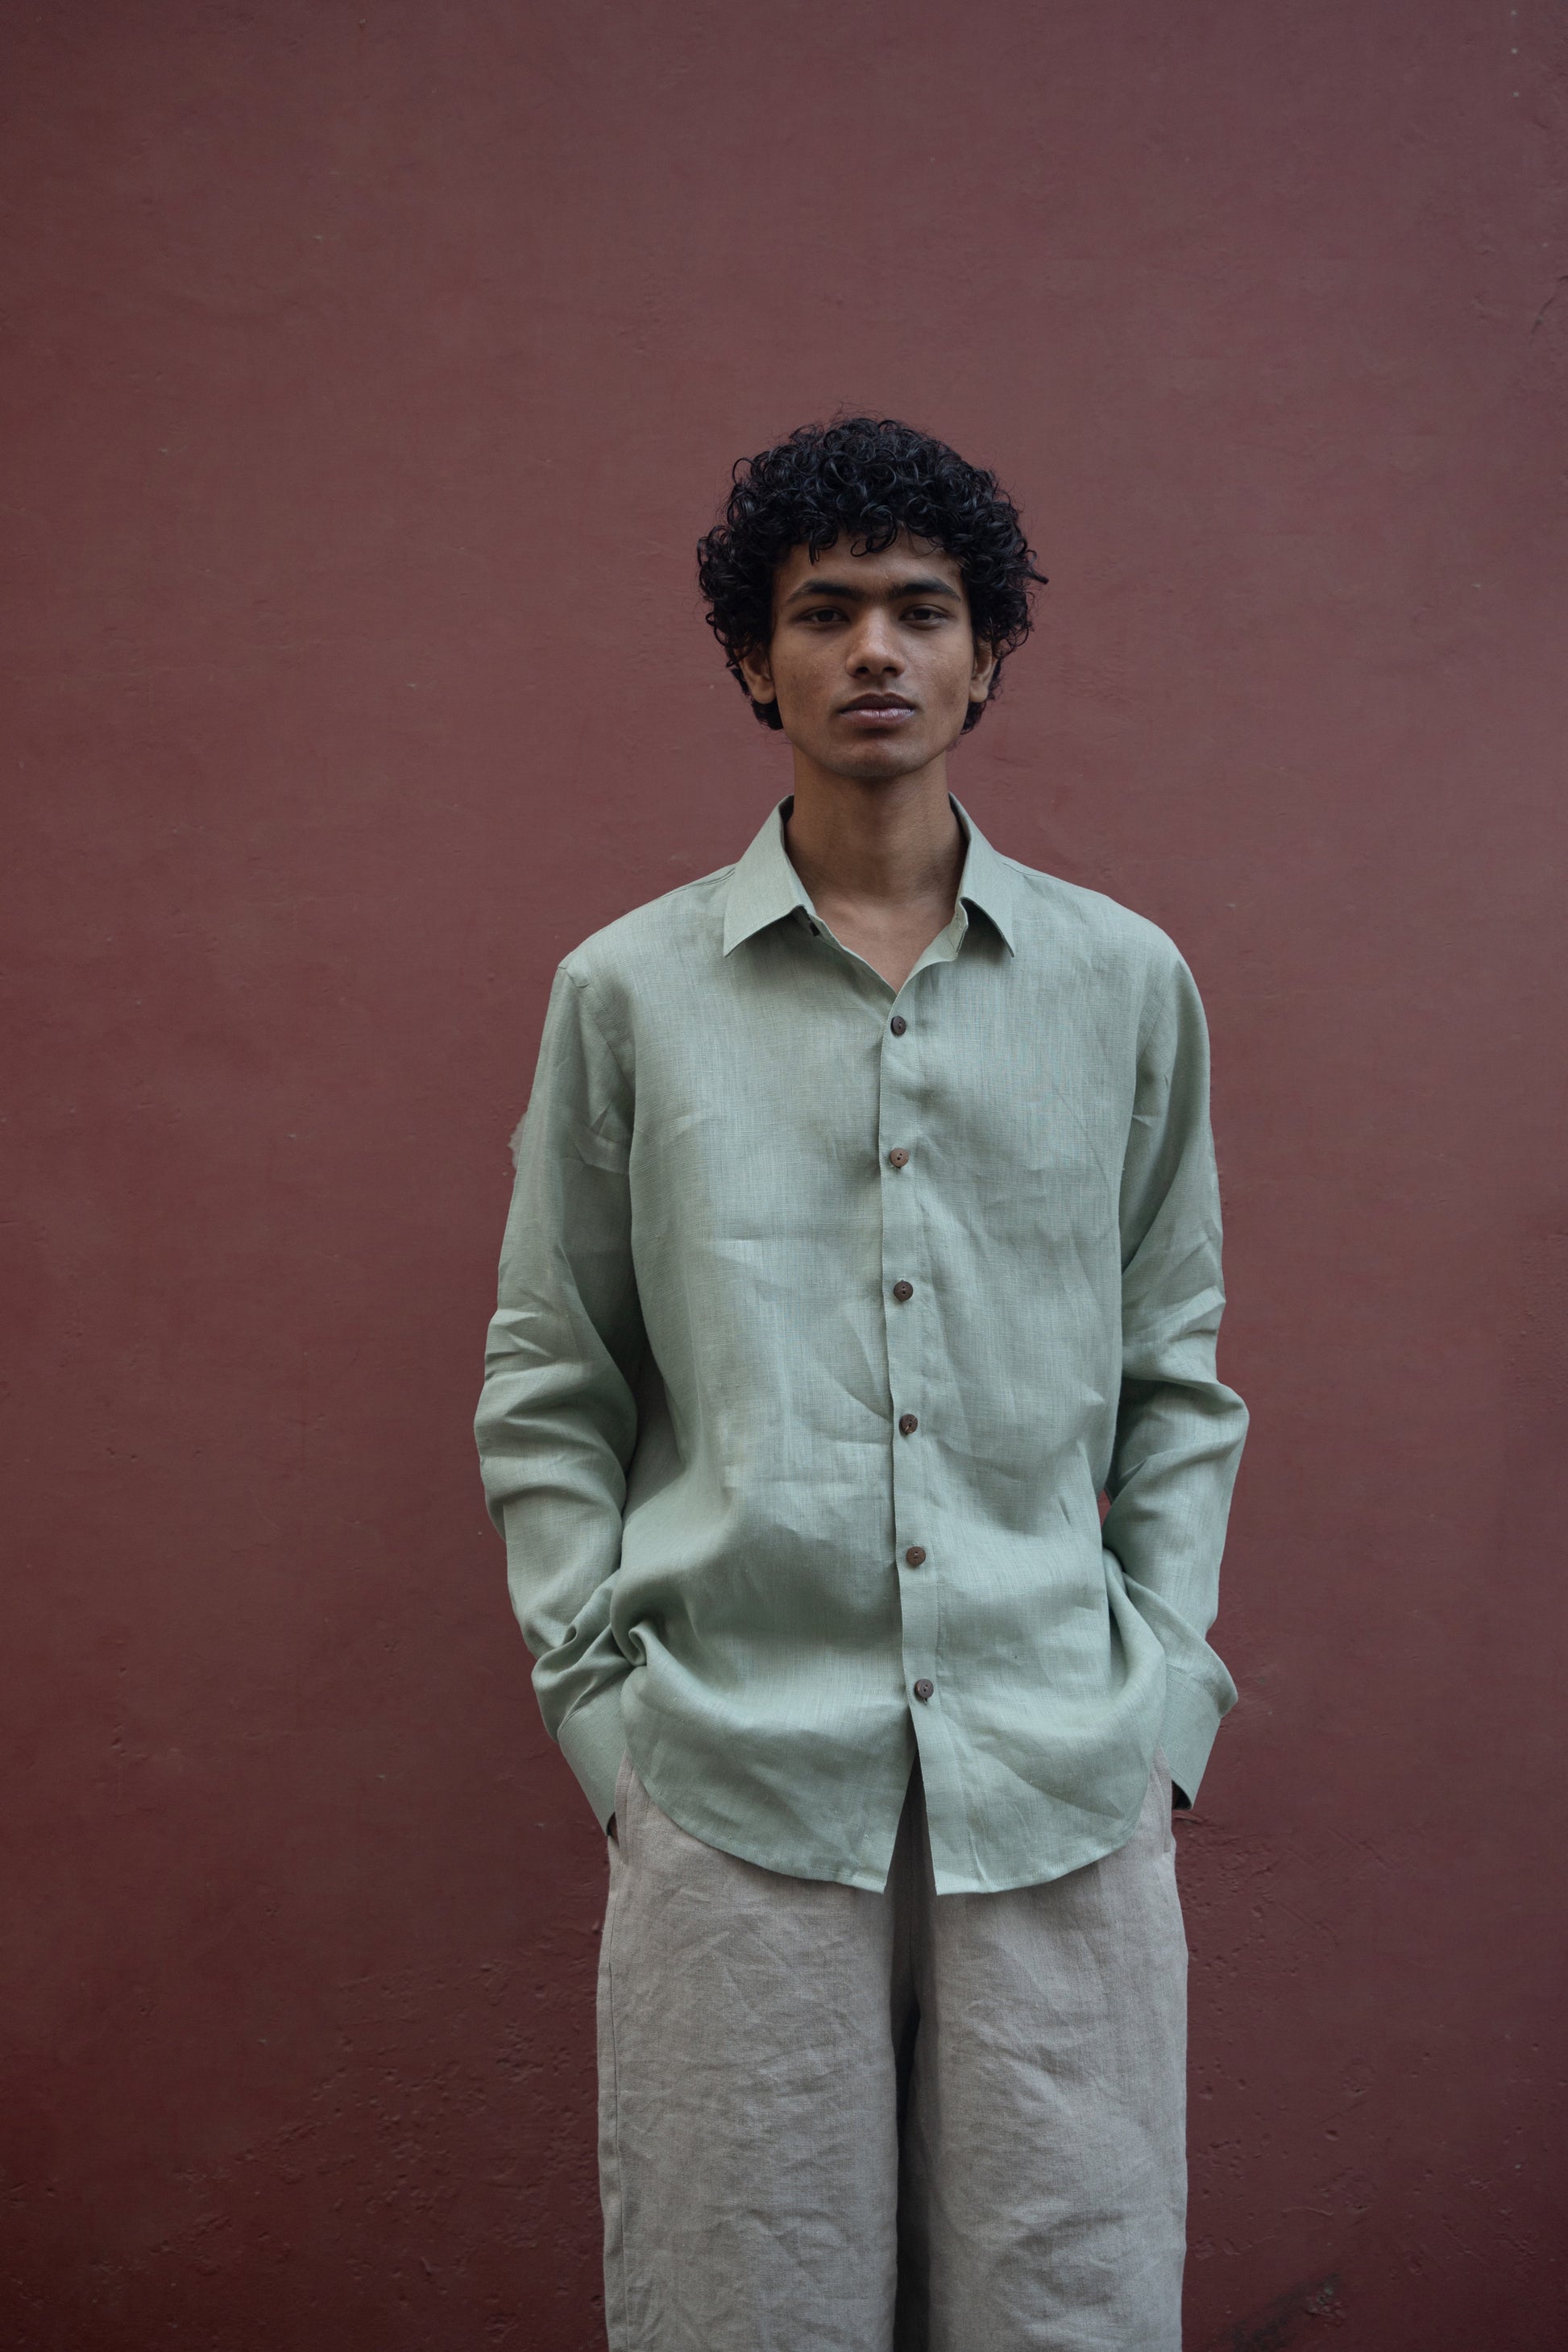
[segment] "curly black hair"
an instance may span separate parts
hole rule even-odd
[[[900,530],[946,552],[960,564],[975,635],[999,655],[989,692],[996,693],[1003,658],[1022,644],[1033,626],[1027,593],[1033,583],[1044,583],[1013,505],[991,472],[970,466],[944,444],[897,420],[854,416],[799,428],[783,442],[736,466],[723,519],[698,542],[699,584],[708,603],[707,619],[724,649],[729,668],[744,688],[740,656],[772,641],[775,571],[793,549],[805,544],[815,557],[847,533],[855,554],[877,553],[892,544]],[[774,730],[783,726],[776,702],[752,702],[755,718]],[[984,704],[973,703],[964,721],[965,731],[978,721]]]

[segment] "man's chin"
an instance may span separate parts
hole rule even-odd
[[[937,754],[928,746],[917,746],[903,740],[872,739],[848,744],[839,742],[808,748],[807,755],[826,772],[857,782],[892,782],[927,768]]]

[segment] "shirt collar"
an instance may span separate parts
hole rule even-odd
[[[773,810],[732,870],[726,895],[723,947],[726,955],[755,933],[800,908],[809,916],[816,914],[812,902],[784,848],[784,825],[793,800],[788,796]],[[960,902],[984,912],[998,931],[1010,952],[1016,952],[1014,893],[1008,863],[993,847],[962,805],[950,794],[950,801],[966,837],[966,850],[957,896]]]

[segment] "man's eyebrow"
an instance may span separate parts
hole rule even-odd
[[[852,582],[825,577],[805,582],[784,600],[787,605],[805,598],[825,597],[855,602],[865,601],[870,592]],[[934,577],[921,576],[900,583],[887,593],[895,601],[917,594],[937,595],[955,600],[963,592],[955,583]]]

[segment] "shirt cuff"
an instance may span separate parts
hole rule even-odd
[[[581,1702],[563,1720],[557,1734],[558,1743],[586,1795],[602,1829],[606,1828],[615,1811],[616,1784],[626,1748],[620,1708],[621,1676]]]
[[[1194,1801],[1221,1719],[1221,1712],[1209,1693],[1167,1661],[1165,1708],[1160,1739],[1177,1793],[1190,1804]]]

